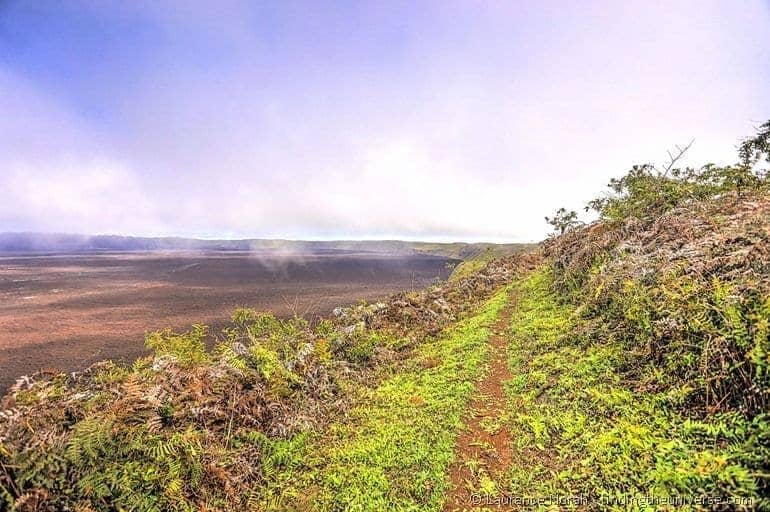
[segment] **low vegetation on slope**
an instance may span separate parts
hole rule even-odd
[[[386,369],[409,357],[416,349],[457,320],[468,315],[510,279],[520,260],[498,260],[477,274],[455,282],[438,285],[423,292],[399,293],[385,302],[337,310],[334,317],[312,328],[302,318],[284,321],[245,309],[234,312],[232,325],[219,334],[220,343],[212,352],[204,349],[205,326],[196,326],[188,333],[157,332],[146,338],[155,355],[138,360],[128,369],[105,361],[80,374],[38,375],[21,380],[3,400],[0,415],[0,502],[20,510],[230,510],[251,505],[270,478],[264,457],[276,449],[273,441],[293,439],[299,434],[324,427],[331,419],[343,415],[359,387],[372,386],[387,376]]]
[[[535,251],[539,246],[536,244],[531,244],[523,243],[521,244],[469,244],[455,255],[463,260],[455,266],[449,278],[450,281],[462,279],[480,271],[490,262],[496,259],[516,254],[530,253]],[[448,244],[450,247],[455,244]]]
[[[440,510],[448,489],[445,473],[454,451],[454,444],[466,403],[474,390],[474,382],[481,374],[488,358],[490,327],[507,301],[507,290],[503,289],[492,297],[477,313],[453,326],[435,339],[427,340],[399,364],[386,366],[389,376],[374,386],[351,388],[353,407],[326,430],[296,437],[292,440],[273,442],[272,453],[281,453],[280,459],[266,459],[268,480],[259,503],[259,510],[335,511]]]
[[[731,166],[657,170],[650,166],[634,167],[626,176],[610,184],[611,192],[590,203],[600,218],[590,225],[581,225],[575,213],[560,210],[551,221],[558,233],[544,243],[544,265],[513,285],[509,355],[510,381],[506,383],[507,406],[498,418],[483,418],[486,425],[509,427],[512,448],[505,472],[491,473],[484,468],[500,465],[490,459],[501,455],[493,446],[484,446],[478,459],[462,461],[475,477],[467,485],[480,505],[549,510],[770,510],[770,179],[761,159],[767,160],[770,123],[741,146],[741,162]],[[471,434],[482,441],[481,431]]]
[[[633,341],[605,334],[585,336],[585,312],[563,301],[553,288],[553,272],[544,267],[516,287],[517,307],[511,329],[511,371],[514,376],[508,386],[508,411],[506,420],[510,425],[514,448],[513,463],[498,486],[514,496],[539,497],[547,500],[542,504],[567,508],[617,510],[766,509],[770,504],[767,500],[768,462],[770,458],[770,425],[764,415],[745,415],[734,411],[704,415],[690,404],[691,387],[667,385],[668,378],[655,360],[647,359]]]
[[[611,193],[590,203],[601,218],[590,226],[577,226],[573,215],[561,215],[563,234],[546,241],[544,253],[549,263],[548,273],[526,282],[523,318],[514,324],[515,360],[527,353],[534,359],[514,365],[523,387],[512,389],[516,407],[534,406],[529,435],[518,438],[525,445],[549,445],[563,455],[555,476],[540,478],[528,475],[525,484],[557,488],[605,498],[633,495],[688,496],[706,495],[727,498],[752,498],[750,508],[770,509],[770,180],[762,164],[769,163],[770,123],[765,123],[756,138],[745,140],[740,149],[741,161],[733,166],[658,170],[644,165],[610,184]],[[531,314],[548,325],[534,341],[527,337],[527,320]],[[551,399],[540,403],[543,393]],[[709,503],[704,508],[721,508]]]

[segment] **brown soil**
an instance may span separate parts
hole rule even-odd
[[[186,329],[193,323],[206,323],[216,328],[223,325],[235,307],[244,306],[286,317],[298,314],[310,319],[329,314],[334,307],[348,305],[362,299],[373,300],[404,289],[425,287],[437,277],[446,277],[448,259],[420,256],[394,256],[366,253],[332,253],[292,255],[288,257],[259,257],[246,253],[178,253],[124,253],[47,256],[0,257],[0,396],[20,376],[43,369],[80,370],[101,359],[132,360],[146,353],[143,342],[145,332],[168,327],[178,330]]]
[[[483,472],[497,482],[510,464],[512,456],[510,431],[504,423],[506,400],[503,384],[511,378],[507,358],[507,338],[505,334],[510,322],[514,304],[508,304],[493,327],[493,334],[490,339],[492,355],[488,372],[477,386],[478,395],[471,403],[465,426],[458,439],[456,450],[456,458],[449,471],[452,488],[444,507],[445,512],[468,510],[475,508],[471,495],[478,487],[479,475]],[[478,461],[478,468],[469,466],[468,461]],[[500,427],[491,433],[490,425]],[[491,508],[486,503],[483,508]]]

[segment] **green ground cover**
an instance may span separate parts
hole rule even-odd
[[[398,371],[375,387],[353,390],[358,403],[347,416],[322,432],[311,434],[301,434],[287,441],[270,442],[265,439],[265,474],[271,478],[258,505],[268,510],[379,511],[386,510],[440,510],[448,490],[446,471],[453,457],[454,445],[466,404],[474,391],[474,383],[483,373],[488,359],[490,328],[507,301],[508,291],[502,289],[478,313],[448,329],[437,339],[421,344]]]

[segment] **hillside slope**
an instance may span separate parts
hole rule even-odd
[[[235,311],[232,324],[219,334],[220,343],[213,352],[204,348],[205,326],[195,326],[188,333],[157,332],[147,336],[147,345],[155,354],[124,368],[107,361],[75,374],[40,374],[21,380],[0,404],[0,500],[17,510],[187,510],[192,509],[229,510],[268,505],[277,465],[285,464],[281,453],[315,433],[333,433],[337,422],[355,409],[366,390],[387,382],[389,374],[404,372],[432,339],[450,336],[449,346],[464,347],[462,365],[487,338],[478,328],[495,317],[484,303],[511,279],[517,268],[527,264],[527,258],[509,258],[495,261],[473,276],[418,292],[397,294],[383,303],[364,304],[336,311],[335,316],[312,327],[301,318],[281,322],[271,315],[247,310]],[[472,387],[457,387],[457,415]],[[477,340],[468,346],[464,333],[473,333]],[[454,368],[447,366],[445,378],[453,379]],[[465,321],[472,322],[464,329],[454,324]],[[448,334],[459,328],[461,336]]]
[[[770,122],[757,137],[743,142],[739,164],[688,169],[637,167],[611,185],[611,191],[591,203],[600,219],[583,226],[565,211],[551,220],[560,233],[549,238],[539,252],[489,260],[483,267],[418,293],[400,293],[385,302],[347,307],[312,329],[302,318],[285,322],[248,310],[237,310],[215,351],[204,350],[202,325],[182,334],[161,331],[147,337],[154,354],[126,369],[107,362],[75,375],[39,375],[23,380],[3,399],[0,417],[0,500],[15,510],[289,510],[303,511],[458,510],[486,508],[557,510],[770,510],[770,181],[763,165],[769,162]]]

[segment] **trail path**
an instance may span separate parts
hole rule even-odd
[[[456,458],[449,471],[452,484],[452,488],[444,507],[444,512],[455,512],[474,508],[473,495],[486,491],[490,495],[494,496],[499,494],[493,482],[501,480],[502,473],[509,467],[512,457],[510,432],[504,421],[506,405],[504,385],[511,378],[507,358],[508,339],[506,335],[516,303],[513,296],[493,327],[493,332],[489,342],[491,346],[491,358],[488,371],[476,388],[478,395],[470,404],[469,413],[465,420],[466,424],[457,441]]]

